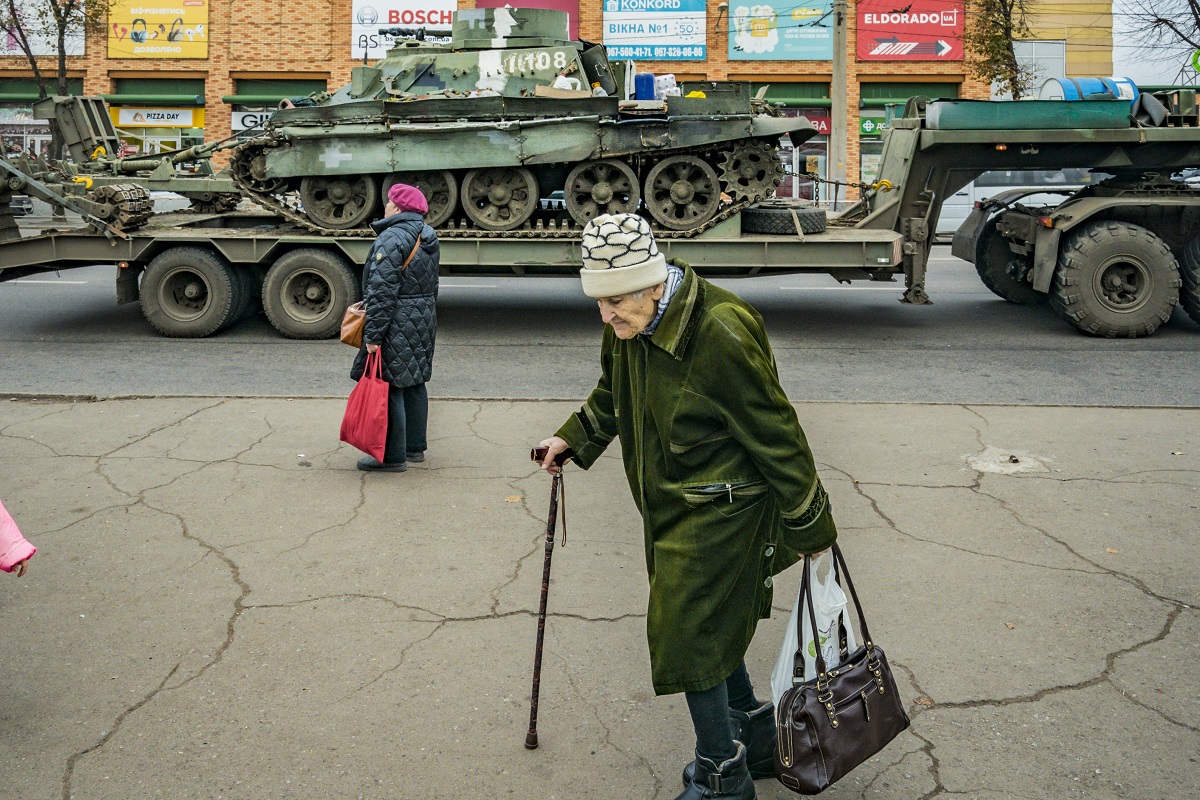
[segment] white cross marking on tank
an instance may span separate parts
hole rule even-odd
[[[340,146],[336,143],[331,142],[326,146],[320,159],[328,169],[337,169],[342,161],[348,161],[353,159],[352,154],[340,151]]]

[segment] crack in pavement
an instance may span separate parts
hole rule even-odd
[[[62,800],[72,800],[71,787],[71,782],[75,766],[79,759],[105,745],[118,731],[127,717],[152,700],[162,690],[166,683],[180,667],[180,663],[177,664],[167,673],[157,687],[148,693],[139,701],[121,712],[115,719],[113,724],[94,745],[77,752],[68,757],[62,781]]]
[[[922,537],[904,530],[883,510],[879,502],[864,490],[868,486],[890,486],[890,484],[863,483],[855,479],[846,471],[832,466],[831,471],[837,472],[849,479],[855,492],[869,503],[876,516],[883,520],[892,531],[899,535],[914,541],[983,558],[999,560],[1011,564],[1018,564],[1044,570],[1062,572],[1071,572],[1089,575],[1104,574],[1104,569],[1090,570],[1074,567],[1059,567],[1027,561],[1009,556],[995,554]],[[956,485],[943,487],[920,486],[915,488],[944,489],[967,491],[987,497],[1003,506],[1003,502],[972,487]],[[1078,555],[1069,548],[1065,548],[1073,555]],[[1087,563],[1094,563],[1082,558]],[[1024,521],[1018,520],[1024,526]]]
[[[301,543],[280,552],[281,555],[306,547],[316,535],[338,529],[343,529],[355,522],[366,502],[366,480],[368,473],[363,470],[359,478],[359,499],[355,507],[351,510],[350,515],[345,521],[329,525],[309,533]]]
[[[582,703],[590,709],[594,717],[604,733],[603,743],[629,758],[637,760],[648,772],[654,784],[654,790],[651,800],[658,798],[664,788],[664,782],[647,758],[640,753],[625,749],[617,745],[612,738],[612,732],[601,716],[598,705],[589,703],[586,695],[581,691],[574,678],[565,658],[557,654],[552,654],[562,665],[561,673],[565,676],[569,686]]]

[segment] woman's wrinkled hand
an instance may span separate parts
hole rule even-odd
[[[376,344],[369,343],[365,345],[367,353],[372,354],[379,350],[379,346],[380,345]]]
[[[547,454],[540,464],[541,468],[552,475],[558,475],[561,471],[561,467],[554,463],[555,457],[561,453],[570,449],[569,444],[563,439],[557,436],[553,436],[540,442],[538,446],[547,448]]]

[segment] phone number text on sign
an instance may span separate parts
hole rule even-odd
[[[706,58],[706,17],[704,0],[606,0],[604,4],[603,37],[610,58],[640,60],[702,60]]]

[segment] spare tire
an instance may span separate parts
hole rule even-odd
[[[742,229],[744,233],[780,234],[785,235],[796,233],[796,224],[793,218],[793,211],[803,233],[812,234],[825,231],[827,221],[825,209],[809,206],[787,207],[771,206],[749,207],[741,213]]]

